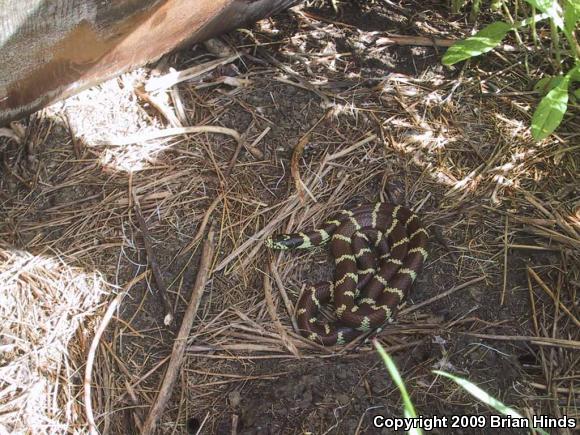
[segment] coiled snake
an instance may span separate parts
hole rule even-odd
[[[380,202],[340,211],[334,219],[326,222],[321,228],[305,233],[301,232],[273,236],[266,241],[267,246],[273,249],[307,249],[330,241],[330,248],[336,267],[333,282],[321,282],[304,291],[297,304],[296,316],[300,332],[306,337],[323,345],[341,345],[350,341],[360,334],[379,327],[392,318],[398,306],[402,303],[412,284],[419,273],[427,256],[426,246],[428,234],[412,211],[402,206]],[[332,323],[318,319],[320,307],[329,302],[333,303],[337,320]]]

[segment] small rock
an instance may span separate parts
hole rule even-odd
[[[235,408],[239,407],[241,400],[241,396],[239,391],[237,390],[233,390],[235,391],[231,391],[228,395],[228,400],[231,407]]]
[[[340,405],[347,405],[349,402],[350,404],[350,398],[348,395],[344,394],[340,394],[336,396],[336,399]]]

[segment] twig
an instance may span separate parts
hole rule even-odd
[[[500,302],[500,305],[504,306],[505,297],[507,286],[507,277],[508,255],[509,250],[508,245],[508,237],[509,219],[508,215],[505,216],[504,237],[503,274],[503,284]]]
[[[305,199],[305,187],[303,182],[300,177],[299,165],[299,161],[303,153],[304,148],[310,139],[310,135],[308,131],[298,142],[294,148],[292,155],[291,162],[291,175],[294,180],[295,186],[300,200],[304,205]]]
[[[256,243],[261,241],[262,236],[271,232],[273,228],[274,228],[290,214],[289,210],[287,213],[280,214],[274,218],[256,233],[251,237],[248,238],[216,266],[214,270],[216,272],[221,270],[227,266],[230,262],[239,257],[240,253],[247,252],[249,246]],[[262,244],[256,245],[261,248]]]
[[[459,40],[454,39],[422,37],[422,36],[393,35],[392,35],[378,38],[375,43],[375,45],[380,47],[385,46],[397,45],[404,46],[412,45],[413,46],[422,46],[445,47],[450,47]]]
[[[97,429],[92,408],[91,392],[92,370],[97,349],[100,339],[106,327],[111,319],[121,300],[124,296],[124,292],[118,295],[112,302],[104,315],[99,327],[96,332],[90,347],[85,370],[84,383],[84,400],[86,417],[89,427],[89,433],[92,435],[96,435],[99,433]]]
[[[560,300],[556,298],[554,294],[537,274],[528,265],[527,270],[528,274],[533,278],[542,289],[554,302],[556,304],[567,314],[577,327],[580,327],[580,322],[574,315]]]
[[[293,70],[293,69],[279,61],[271,55],[265,50],[259,49],[260,54],[265,58],[272,64],[285,72],[296,79],[299,82],[297,83],[281,78],[277,78],[278,81],[291,85],[303,88],[312,92],[316,94],[323,102],[325,106],[329,106],[331,103],[330,99],[314,85]]]
[[[170,128],[131,135],[124,137],[117,137],[102,141],[98,141],[98,145],[119,146],[123,146],[151,140],[159,139],[167,137],[180,135],[202,133],[216,133],[232,136],[237,141],[241,140],[238,132],[229,128],[218,126],[211,126],[197,126]]]
[[[352,29],[356,28],[356,26],[340,22],[333,20],[305,11],[301,10],[303,11],[295,11],[296,15],[300,15],[319,21],[329,23],[334,25]]]
[[[459,41],[459,39],[428,37],[408,35],[396,35],[394,34],[376,39],[375,45],[380,47],[396,45],[403,46],[419,46],[442,47],[449,47]],[[506,44],[504,44],[497,47],[499,49],[506,52],[516,52],[521,50],[521,48]]]
[[[401,310],[399,313],[400,316],[408,314],[422,307],[430,304],[455,292],[482,281],[487,277],[482,276],[481,277],[475,278],[471,280],[452,288],[429,299],[418,304],[413,305],[408,308]]]
[[[228,64],[237,59],[241,55],[235,54],[225,58],[204,63],[200,65],[196,65],[190,68],[180,71],[173,71],[162,76],[151,79],[145,86],[145,90],[148,92],[153,92],[168,88],[186,80],[192,79],[208,72],[222,65]]]
[[[212,203],[206,211],[203,218],[196,235],[190,243],[180,251],[178,255],[183,255],[190,251],[198,242],[203,236],[205,232],[205,229],[212,213],[223,198],[223,194],[215,198]]]
[[[202,430],[210,415],[210,412],[208,411],[205,416],[200,425],[195,435],[200,435],[202,432],[203,434]]]
[[[22,140],[21,136],[20,136],[13,130],[9,128],[0,128],[0,137],[5,137],[14,140],[17,144],[21,144]]]
[[[71,124],[70,116],[66,113],[64,113],[62,118],[64,124],[67,128],[72,144],[75,155],[77,159],[82,159],[83,155],[83,150],[80,142],[76,135],[72,125]]]
[[[533,245],[511,244],[507,244],[508,248],[511,249],[533,250],[540,251],[561,251],[561,247],[550,247]]]
[[[170,359],[170,355],[167,356],[160,361],[152,368],[143,375],[136,381],[128,385],[133,389],[149,378],[152,375]],[[116,403],[120,403],[126,398],[124,397],[128,394],[128,390],[119,397],[117,399]]]
[[[163,380],[157,396],[143,425],[142,435],[152,434],[159,419],[163,412],[172,392],[185,351],[188,337],[198,310],[202,295],[210,273],[210,267],[213,257],[215,245],[214,244],[214,229],[211,224],[205,242],[204,242],[198,271],[189,304],[185,312],[181,326],[173,346],[171,357]]]
[[[524,341],[543,346],[548,346],[568,348],[580,350],[580,341],[562,339],[558,339],[538,336],[519,336],[497,335],[480,334],[476,333],[462,332],[458,332],[460,334],[478,338],[502,341]]]
[[[580,390],[578,391],[577,391],[572,388],[559,387],[557,388],[553,388],[554,391],[558,393],[580,395]],[[528,385],[532,386],[533,388],[540,389],[545,391],[549,391],[551,390],[548,386],[541,384],[533,382],[528,382]]]
[[[330,114],[328,110],[300,139],[294,148],[291,159],[291,175],[294,180],[296,189],[300,200],[303,205],[305,201],[305,196],[304,194],[306,191],[313,201],[317,203],[316,199],[304,183],[300,176],[299,165],[299,161],[302,156],[305,147],[310,140],[311,134],[326,117]]]
[[[357,148],[370,142],[378,138],[376,134],[371,134],[365,138],[346,148],[340,151],[338,151],[333,154],[327,156],[324,160],[324,165],[332,160],[340,158],[347,155],[353,151]]]
[[[246,144],[248,134],[253,127],[255,123],[252,121],[244,133],[240,136],[240,140],[239,140],[235,151],[232,157],[224,174],[224,178],[228,179],[230,175],[237,160],[242,147]]]
[[[139,405],[138,397],[137,396],[134,389],[131,386],[129,382],[125,379],[124,381],[125,387],[133,405],[136,407]],[[136,426],[140,431],[142,427],[142,421],[140,417],[137,412],[137,409],[135,409],[135,412],[131,412],[131,415],[133,418],[135,426]]]
[[[232,415],[231,430],[231,435],[237,435],[237,429],[239,420],[239,416],[237,413],[233,413]]]
[[[133,191],[133,200],[136,217],[141,231],[148,260],[157,286],[158,294],[161,297],[165,312],[164,315],[164,325],[169,326],[173,321],[173,317],[171,304],[169,300],[167,287],[164,281],[162,272],[157,261],[151,241],[151,237],[146,223],[141,211],[141,208],[135,191]]]
[[[3,167],[5,171],[9,175],[13,176],[15,179],[21,183],[27,188],[31,190],[33,189],[33,184],[23,178],[11,169],[8,163],[6,154],[3,154]]]
[[[286,348],[295,356],[299,357],[300,355],[298,350],[288,335],[277,314],[276,309],[273,298],[272,292],[272,288],[269,274],[271,273],[271,262],[270,267],[268,271],[264,274],[263,283],[266,305],[270,316],[280,336],[281,340]]]
[[[142,86],[135,87],[135,94],[140,98],[147,102],[159,112],[168,122],[171,126],[176,128],[183,127],[183,125],[172,108],[159,96],[146,91]]]
[[[91,392],[92,370],[97,349],[100,339],[112,317],[126,293],[137,283],[146,276],[148,272],[146,271],[134,278],[126,285],[125,289],[116,296],[109,306],[102,319],[95,333],[88,353],[83,384],[85,410],[87,421],[89,425],[89,431],[91,435],[98,435],[98,430],[94,418],[92,407]]]
[[[283,283],[274,261],[272,257],[270,264],[270,270],[273,276],[281,295],[284,302],[285,307],[290,318],[295,332],[299,332],[298,326],[296,320],[294,316],[294,308],[286,291]]]
[[[182,125],[188,125],[191,123],[185,110],[184,104],[179,89],[174,87],[169,90],[169,95],[173,104],[173,108],[178,119]]]
[[[246,148],[255,158],[260,159],[260,160],[264,158],[264,154],[261,150],[256,147],[259,142],[270,132],[271,128],[272,127],[268,126],[264,130],[252,143],[253,144],[244,144]]]

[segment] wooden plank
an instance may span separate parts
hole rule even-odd
[[[0,4],[0,125],[30,113],[58,99],[64,98],[118,74],[157,59],[162,55],[181,45],[199,41],[276,12],[293,4],[297,0],[118,0],[114,1],[92,0],[3,0]]]

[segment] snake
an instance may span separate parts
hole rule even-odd
[[[320,282],[306,288],[297,301],[295,314],[299,331],[306,338],[324,346],[344,345],[360,335],[381,328],[385,323],[394,321],[394,316],[404,301],[428,256],[426,249],[428,234],[416,214],[404,206],[383,202],[376,202],[342,210],[318,228],[310,231],[273,235],[266,240],[267,247],[276,250],[309,249],[329,243],[335,265],[334,280]],[[336,320],[324,320],[320,308],[329,304],[333,307]]]

